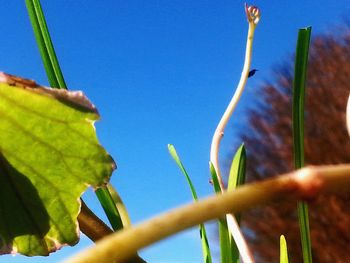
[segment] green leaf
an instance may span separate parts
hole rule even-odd
[[[236,189],[236,187],[244,184],[245,180],[246,158],[246,154],[244,144],[242,144],[238,149],[235,154],[231,164],[228,182],[228,185],[227,190],[230,191]],[[231,247],[232,255],[232,262],[239,262],[239,252],[237,247],[230,233],[228,233]],[[240,222],[240,214],[235,214],[235,218],[236,218],[238,225]]]
[[[193,184],[189,176],[180,159],[178,155],[174,146],[170,144],[168,144],[168,149],[170,154],[175,161],[178,166],[182,172],[185,176],[191,191],[192,196],[194,201],[198,200],[198,197]]]
[[[79,234],[77,219],[80,208],[80,196],[88,186],[98,187],[107,183],[115,166],[112,159],[98,142],[95,131],[94,123],[99,117],[96,109],[81,92],[69,92],[65,90],[51,89],[37,86],[33,81],[25,80],[9,75],[0,73],[0,188],[0,253],[19,253],[27,255],[46,255],[58,249],[65,244],[72,245],[78,242]]]
[[[215,193],[220,194],[221,194],[221,189],[219,181],[217,175],[215,168],[212,162],[209,162],[209,165],[212,181]]]
[[[246,154],[244,144],[242,144],[238,149],[235,154],[232,162],[231,165],[228,182],[228,186],[227,189],[229,190],[233,190],[238,186],[243,185],[245,181],[245,177],[246,159]]]
[[[107,187],[103,185],[103,187],[96,190],[95,193],[98,198],[99,201],[114,231],[120,230],[124,227],[123,224],[120,214],[114,201]]]
[[[41,5],[39,0],[25,0],[29,16],[35,36],[39,49],[49,81],[51,87],[58,88],[62,88],[66,89],[66,85],[58,62],[48,29],[47,25],[42,9]]]
[[[281,235],[280,238],[280,263],[287,263],[289,262],[288,257],[287,243],[285,238],[284,235]]]
[[[237,188],[237,186],[243,185],[245,182],[246,159],[246,153],[245,149],[244,144],[241,144],[241,145],[236,152],[233,159],[231,164],[228,182],[228,186],[227,189],[228,191],[233,190]],[[235,216],[238,223],[240,222],[240,216],[241,215],[237,214]],[[234,246],[234,249],[238,251],[236,246]]]
[[[198,201],[198,197],[192,181],[189,176],[178,155],[174,146],[170,144],[168,144],[168,149],[170,154],[177,164],[182,172],[185,176],[191,191],[192,196],[194,201]],[[204,261],[206,263],[211,263],[212,259],[208,240],[205,227],[203,223],[199,225],[200,231],[200,236],[202,245],[202,249]]]
[[[46,20],[41,7],[40,0],[25,0],[28,12],[32,26],[35,35],[46,73],[48,77],[51,86],[55,88],[60,88],[67,89],[59,64],[48,29],[46,22]],[[105,185],[95,191],[96,194],[107,216],[110,223],[114,230],[118,230],[123,228],[122,220],[121,220],[119,212],[109,191]]]
[[[311,34],[311,27],[299,29],[296,52],[293,87],[293,112],[292,110],[293,118],[293,152],[295,168],[298,169],[304,166],[304,115],[305,93],[305,88],[307,72],[307,66],[308,56]],[[304,263],[311,263],[312,261],[311,243],[309,222],[308,215],[308,205],[304,202],[298,202],[298,215],[301,237],[303,256]]]

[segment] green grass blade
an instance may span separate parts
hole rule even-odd
[[[237,248],[235,249],[236,246],[233,246],[234,243],[228,229],[226,218],[222,218],[218,220],[219,235],[220,253],[221,263],[226,263],[237,262],[239,255]],[[213,186],[215,191],[217,194],[221,194],[221,190],[216,171],[212,163],[210,161],[210,171],[212,179]],[[237,258],[234,256],[237,255]]]
[[[174,146],[170,144],[168,144],[168,149],[170,154],[175,161],[178,166],[182,172],[185,176],[191,191],[192,196],[195,201],[198,200],[198,197],[193,184],[189,176],[180,159],[178,155]]]
[[[295,68],[293,86],[293,152],[295,168],[298,169],[304,166],[304,114],[305,92],[305,88],[307,69],[308,54],[311,34],[311,27],[310,27],[299,30],[296,53],[295,64]],[[308,213],[308,205],[304,202],[298,202],[298,214],[301,238],[303,257],[304,263],[312,263],[311,243]]]
[[[284,235],[281,235],[280,238],[280,263],[287,263],[289,262],[288,258],[288,254],[287,243],[285,238]]]
[[[53,45],[51,39],[47,26],[40,2],[40,0],[25,0],[30,19],[35,36],[39,49],[49,81],[51,87],[60,88],[67,88],[59,65]]]
[[[178,155],[174,146],[170,144],[168,144],[168,149],[170,154],[182,172],[185,176],[191,191],[192,196],[194,201],[198,201],[198,197],[192,181],[189,176]],[[210,263],[212,262],[212,258],[211,254],[208,240],[206,230],[204,224],[200,224],[199,226],[200,230],[200,235],[202,247],[204,262],[206,263]]]
[[[123,223],[119,212],[108,189],[106,186],[102,188],[98,188],[95,192],[109,221],[114,231],[115,231],[119,230],[123,228]]]

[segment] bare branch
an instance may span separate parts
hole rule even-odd
[[[307,167],[297,171],[270,179],[241,186],[234,191],[225,192],[220,195],[216,195],[188,205],[183,206],[156,217],[136,226],[125,229],[104,238],[100,241],[96,242],[96,246],[90,248],[65,261],[65,263],[123,262],[135,254],[138,250],[178,232],[207,221],[212,220],[228,213],[238,213],[251,208],[265,204],[274,200],[295,199],[311,200],[321,193],[345,191],[350,192],[350,164],[342,164],[344,165],[322,166]]]

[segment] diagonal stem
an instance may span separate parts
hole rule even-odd
[[[186,229],[210,220],[218,218],[230,212],[237,213],[277,200],[312,200],[322,193],[329,193],[350,192],[350,164],[343,164],[341,165],[335,165],[308,167],[286,174],[262,181],[241,186],[234,191],[228,191],[220,195],[215,195],[197,202],[186,205],[163,214],[133,227],[127,228],[106,237],[103,240],[96,242],[96,245],[77,254],[63,262],[68,263],[79,263],[110,262],[114,260],[116,262],[122,262],[134,255],[139,250],[162,239]]]

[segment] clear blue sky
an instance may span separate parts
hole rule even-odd
[[[243,63],[247,26],[243,7],[244,1],[181,1],[177,0],[119,1],[52,1],[44,0],[42,4],[60,63],[69,89],[74,90],[83,90],[98,108],[101,115],[101,121],[97,123],[97,131],[100,141],[116,160],[118,167],[111,180],[126,203],[133,222],[137,223],[158,213],[191,201],[191,196],[184,178],[167,152],[167,143],[174,143],[201,197],[213,193],[209,181],[208,163],[211,138],[217,123],[229,100],[238,81]],[[227,159],[234,143],[235,127],[239,126],[247,119],[244,110],[256,95],[255,91],[261,82],[270,78],[273,66],[284,61],[294,50],[298,28],[313,25],[313,35],[323,32],[329,32],[349,11],[349,0],[293,1],[252,1],[261,9],[262,17],[257,29],[253,49],[253,67],[260,70],[248,83],[245,94],[227,130],[220,158]],[[1,65],[0,70],[13,74],[34,79],[44,85],[48,84],[23,1],[3,1],[1,25],[2,37],[0,48]],[[202,257],[198,232],[196,228],[142,251],[141,255],[150,262],[202,262]],[[32,258],[6,256],[0,257],[0,262],[57,262],[92,243],[84,236],[76,248],[64,248],[48,258]],[[87,202],[98,214],[102,214],[100,207],[90,189],[85,196]],[[213,226],[210,231],[214,254],[218,253]]]

